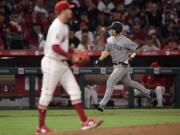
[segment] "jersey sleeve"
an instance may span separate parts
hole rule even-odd
[[[63,37],[63,35],[64,31],[63,33],[63,29],[60,28],[58,29],[54,27],[51,29],[51,35],[52,33],[50,41],[51,45],[60,45],[62,43],[64,35]]]
[[[138,46],[137,43],[136,43],[129,39],[128,38],[126,42],[128,43],[126,45],[127,49],[132,50],[130,51],[135,51]]]
[[[114,43],[114,37],[112,36],[107,39],[106,50],[109,51],[110,51],[110,45]]]

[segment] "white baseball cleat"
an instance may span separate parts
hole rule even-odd
[[[44,126],[45,127],[37,128],[36,131],[36,135],[40,135],[47,134],[54,133],[54,131]]]
[[[81,125],[81,130],[86,130],[90,129],[95,128],[101,125],[103,122],[102,120],[97,120],[89,119]]]

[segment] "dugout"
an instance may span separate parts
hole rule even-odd
[[[1,67],[0,70],[0,75],[8,75],[23,76],[27,76],[29,79],[29,91],[27,95],[28,97],[29,95],[29,106],[31,109],[35,108],[36,98],[37,93],[36,92],[36,86],[35,84],[36,80],[36,76],[37,76],[41,75],[41,71],[40,68],[23,68],[25,67],[18,68],[12,67],[14,68],[5,68]],[[132,74],[140,74],[144,73],[155,74],[161,74],[174,75],[175,77],[174,96],[175,102],[175,108],[180,108],[180,68],[172,67],[173,68],[167,67],[157,68],[139,67],[133,67],[135,68],[131,68],[130,70]],[[75,75],[79,77],[79,81],[80,87],[82,91],[83,99],[84,97],[84,93],[85,79],[85,75],[97,74],[106,75],[104,74],[109,74],[111,73],[113,69],[112,68],[102,67],[101,68],[95,67],[84,67],[82,68],[73,68],[72,70]],[[134,107],[134,95],[132,90],[130,90],[128,99],[129,103],[128,106],[130,107]],[[11,98],[9,97],[4,97],[0,96],[1,100],[3,98]]]

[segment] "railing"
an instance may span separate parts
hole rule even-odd
[[[0,51],[0,57],[7,56],[7,57],[20,56],[43,56],[43,51],[41,50],[2,50],[4,51]],[[175,56],[180,55],[180,50],[172,51],[161,50],[157,51],[151,51],[141,52],[143,51],[138,52],[138,56]],[[102,53],[99,51],[89,51],[89,55],[92,56],[98,56]]]
[[[168,67],[157,68],[139,67],[133,67],[135,68],[130,68],[131,75],[132,74],[142,74],[146,73],[153,74],[162,74],[175,75],[175,85],[174,89],[175,97],[175,106],[176,108],[180,108],[180,68]],[[20,67],[16,68],[0,68],[0,75],[26,75],[29,77],[30,83],[30,91],[29,95],[30,99],[29,101],[30,107],[31,109],[35,108],[35,77],[38,75],[42,74],[40,68],[27,68]],[[103,75],[106,74],[110,74],[113,70],[113,68],[105,67],[100,67],[102,68],[96,67],[84,67],[82,68],[73,68],[72,70],[74,74],[79,76],[79,83],[82,93],[82,97],[84,98],[84,92],[85,80],[84,75],[87,74],[99,74]],[[129,92],[129,107],[133,107],[134,105],[134,95],[133,90],[130,89]],[[82,100],[84,101],[84,99]]]

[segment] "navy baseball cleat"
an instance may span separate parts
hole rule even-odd
[[[103,112],[104,111],[104,107],[102,105],[98,104],[95,105],[96,110],[101,111],[99,112]]]

